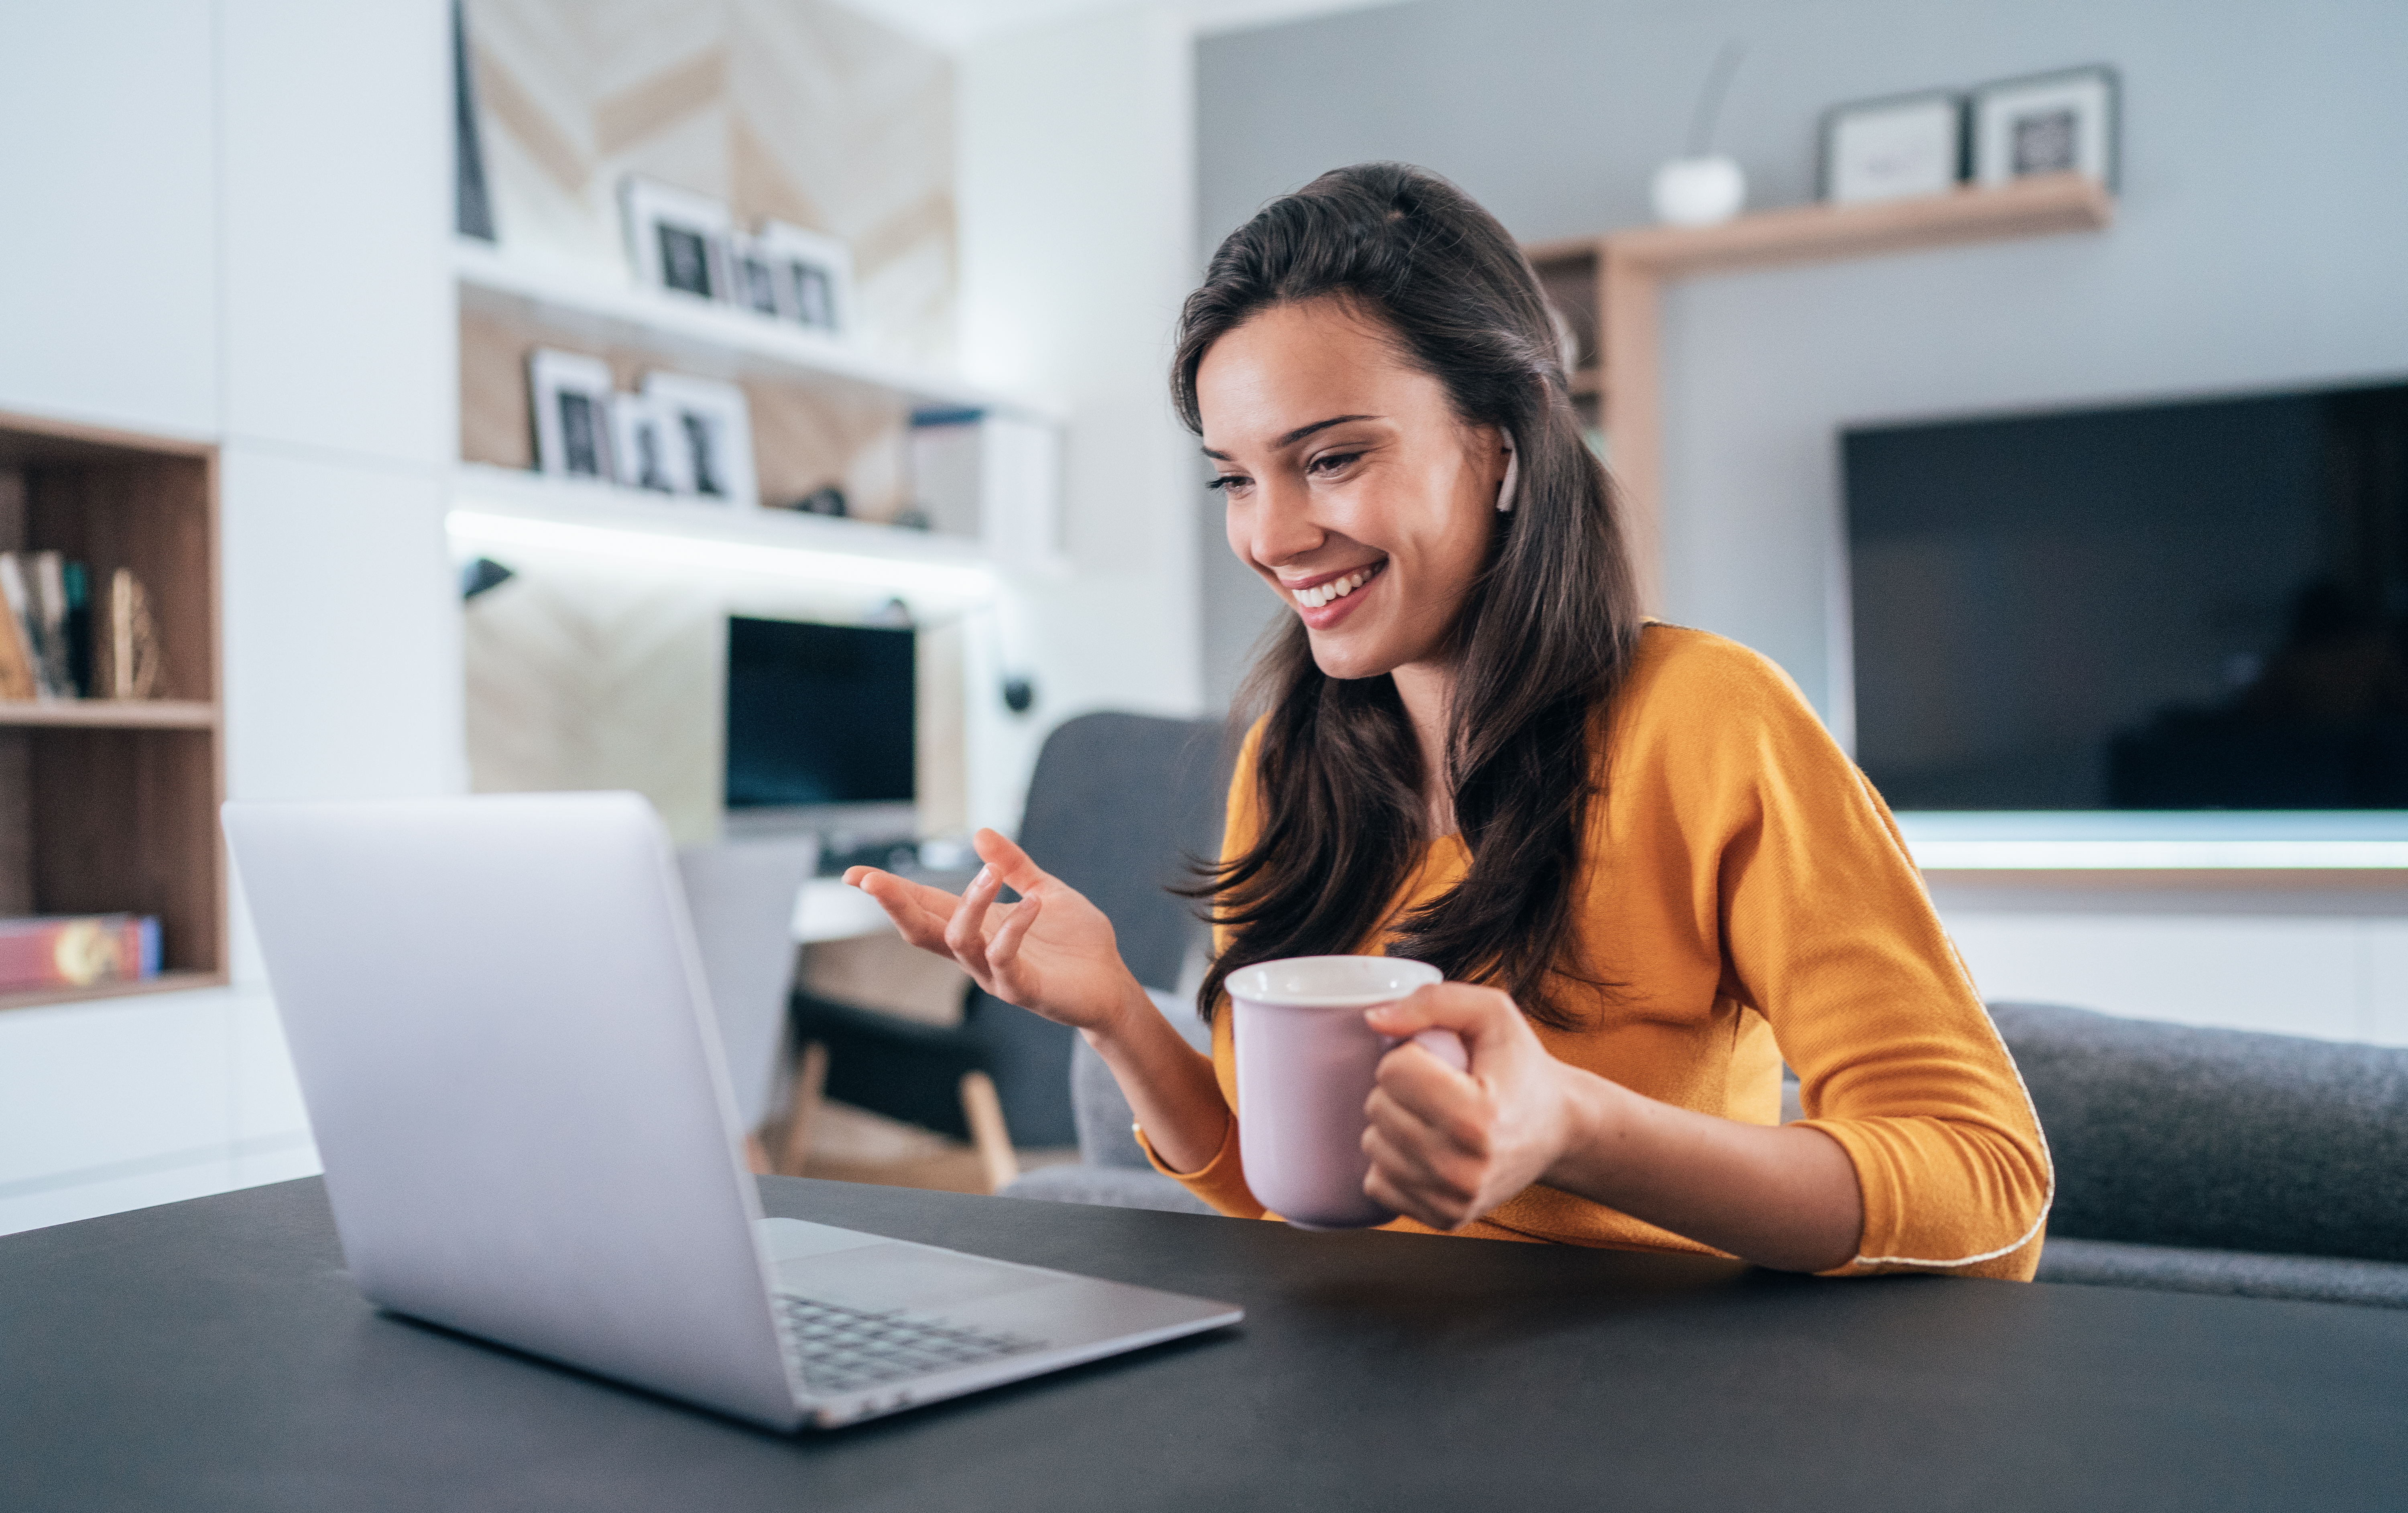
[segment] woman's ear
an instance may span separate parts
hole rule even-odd
[[[1514,508],[1518,480],[1518,452],[1512,432],[1500,429],[1499,435],[1503,450],[1507,459],[1504,478],[1499,487],[1496,507],[1498,513],[1510,513]]]

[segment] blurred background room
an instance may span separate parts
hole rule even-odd
[[[1173,320],[1214,244],[1266,199],[1345,163],[1398,158],[1454,178],[1526,245],[1576,350],[1576,393],[1629,508],[1656,614],[1744,641],[1784,667],[1887,797],[1985,997],[2076,1006],[2128,1019],[2408,1048],[2408,9],[2378,0],[124,0],[0,7],[0,1233],[313,1174],[318,1161],[214,809],[219,801],[625,788],[651,798],[681,848],[722,1012],[758,1168],[985,1191],[1080,1156],[1062,1036],[1025,1042],[835,878],[861,860],[958,885],[979,825],[1111,861],[1096,816],[1154,810],[1164,854],[1214,836],[1200,748],[1281,605],[1228,551],[1206,473],[1165,392]],[[1145,943],[1167,1000],[1193,982],[1199,947],[1182,921]],[[873,1070],[889,1055],[938,1069],[934,1101]]]

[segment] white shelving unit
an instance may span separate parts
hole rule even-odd
[[[910,595],[932,607],[982,603],[993,594],[996,579],[978,541],[879,524],[773,510],[655,499],[631,489],[481,464],[461,464],[454,474],[450,530],[457,544],[541,546],[746,573],[767,574]]]
[[[477,464],[462,464],[454,478],[454,538],[524,539],[530,528],[554,544],[609,551],[614,538],[664,538],[686,545],[666,550],[707,564],[884,588],[958,604],[982,600],[992,593],[991,564],[1051,570],[1059,566],[1051,539],[1059,489],[1058,447],[1031,455],[1033,488],[1008,487],[992,478],[981,536],[910,531],[857,521],[653,499],[633,490]],[[1061,409],[1032,396],[1004,393],[892,362],[825,335],[744,310],[592,273],[512,257],[481,241],[460,238],[451,253],[461,311],[540,330],[561,345],[643,353],[681,372],[726,380],[757,379],[885,404],[907,413],[977,411],[1014,421],[1019,432],[1061,432]]]
[[[461,237],[453,245],[453,266],[463,310],[535,323],[600,347],[630,348],[650,353],[698,376],[727,379],[757,378],[892,398],[915,410],[986,409],[1059,423],[1057,408],[1029,396],[1007,394],[888,361],[812,331],[698,298],[512,257],[481,241]]]

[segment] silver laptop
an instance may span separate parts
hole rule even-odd
[[[381,1306],[781,1429],[843,1424],[1236,1322],[1242,1310],[1227,1305],[761,1214],[672,853],[652,806],[627,792],[364,803],[227,804],[222,815],[322,1159],[327,1191],[353,1279]]]

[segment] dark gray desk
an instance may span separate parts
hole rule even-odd
[[[1488,1242],[1374,1235],[1312,1235],[1268,1224],[767,1178],[769,1210],[1242,1302],[1251,1316],[1240,1329],[830,1434],[781,1438],[373,1312],[350,1287],[318,1183],[303,1181],[0,1238],[0,1507],[17,1513],[57,1508],[1097,1509],[1717,1508],[2179,1509],[2408,1507],[2408,1311],[1935,1278],[1819,1283],[1715,1264]]]

